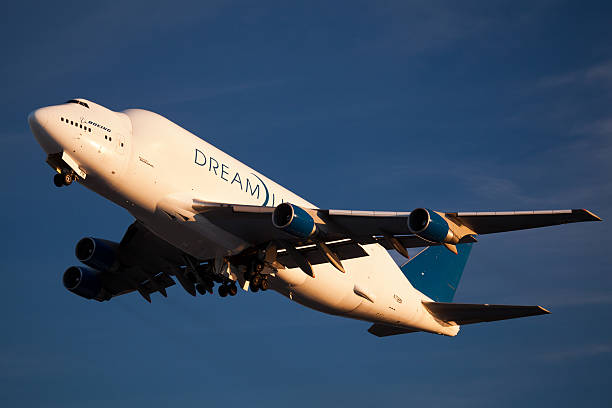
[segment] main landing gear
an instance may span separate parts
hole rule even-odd
[[[232,283],[224,284],[219,286],[218,291],[219,295],[222,297],[230,296],[234,296],[236,295],[238,290],[236,285],[233,281]]]
[[[229,276],[216,273],[212,262],[197,264],[194,260],[190,261],[186,258],[189,267],[182,269],[179,275],[179,280],[187,292],[193,295],[197,293],[201,295],[209,294],[213,294],[216,283],[218,293],[220,297],[232,297],[237,295],[238,289],[237,283],[229,278]],[[271,278],[264,270],[267,262],[259,257],[251,255],[232,259],[232,270],[240,271],[247,269],[244,273],[244,279],[249,282],[249,286],[252,292],[265,291],[271,288]]]
[[[75,181],[76,177],[73,171],[71,170],[62,170],[62,172],[55,175],[53,179],[53,181],[56,187],[68,186],[68,185],[72,184],[73,181]]]
[[[193,271],[188,272],[185,277],[191,281],[195,286],[195,291],[201,295],[212,294],[214,293],[215,282],[218,284],[218,293],[221,297],[234,296],[238,293],[238,289],[235,282],[224,276],[214,273],[212,265],[209,263],[196,266]]]
[[[245,273],[245,279],[250,282],[249,288],[254,292],[258,292],[260,290],[265,291],[270,288],[270,283],[269,279],[267,275],[261,274],[264,268],[264,264],[259,261],[254,261],[251,265],[249,269]]]
[[[227,280],[229,281],[221,281],[218,287],[218,293],[221,297],[234,296],[238,293],[238,289],[235,282]],[[197,292],[201,295],[210,294],[214,294],[214,281],[211,279],[205,279],[200,283],[196,284],[195,288]]]
[[[200,283],[196,284],[196,288],[197,292],[201,295],[205,295],[207,292],[211,294],[213,293],[214,283],[212,280],[206,280],[202,283]]]

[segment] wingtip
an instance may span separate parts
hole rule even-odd
[[[603,221],[603,219],[595,214],[587,210],[584,210],[593,217],[595,221]]]
[[[537,307],[539,308],[543,315],[544,314],[551,314],[551,312],[547,309],[543,307],[538,305]]]
[[[580,211],[584,212],[590,216],[591,217],[591,221],[603,221],[602,218],[601,218],[592,212],[586,209],[582,209],[578,211]]]

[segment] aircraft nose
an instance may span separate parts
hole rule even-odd
[[[34,127],[43,127],[47,124],[48,120],[48,116],[46,113],[46,108],[42,108],[32,111],[28,116],[28,121],[31,127],[34,131]]]
[[[62,148],[52,136],[49,127],[50,115],[51,115],[49,106],[44,108],[40,108],[33,111],[28,115],[28,121],[32,132],[38,142],[46,153],[51,154],[61,152]]]

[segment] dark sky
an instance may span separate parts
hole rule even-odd
[[[86,235],[119,240],[132,220],[126,212],[78,185],[59,190],[52,185],[52,172],[27,125],[26,116],[33,109],[83,96],[117,111],[136,106],[158,112],[320,206],[328,208],[410,210],[421,205],[445,211],[589,208],[607,221],[612,215],[612,14],[610,2],[382,2],[180,2],[48,2],[5,3],[0,18],[2,108],[0,112],[1,173],[2,275],[0,358],[0,400],[4,406],[69,407],[246,405],[272,407],[309,407],[315,405],[501,407],[611,406],[612,348],[612,255],[609,223],[588,223],[482,237],[471,253],[455,302],[539,304],[552,310],[552,315],[464,327],[455,339],[420,333],[380,339],[365,332],[369,324],[324,315],[298,306],[275,293],[240,293],[235,298],[191,297],[176,285],[165,299],[155,294],[150,305],[134,294],[100,304],[74,296],[61,286],[62,271],[76,263],[73,244]]]

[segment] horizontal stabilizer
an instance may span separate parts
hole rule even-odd
[[[368,330],[368,332],[378,337],[384,337],[401,334],[417,332],[421,330],[413,329],[401,328],[389,325],[379,324],[381,323],[376,323],[371,326]]]
[[[446,303],[434,302],[423,302],[423,304],[433,316],[440,320],[461,325],[510,319],[545,314],[549,314],[549,311],[540,306],[524,306],[502,305],[476,304]]]

